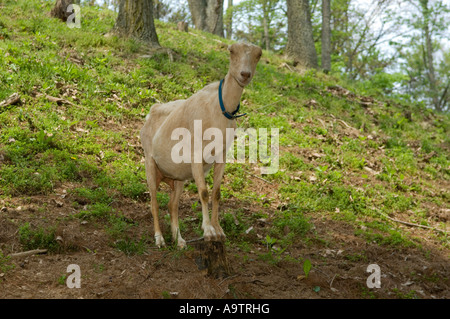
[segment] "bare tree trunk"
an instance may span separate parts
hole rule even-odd
[[[430,17],[428,5],[428,0],[420,0],[421,7],[424,20],[423,23],[423,30],[425,38],[425,42],[426,52],[424,60],[425,65],[427,69],[427,73],[429,82],[432,100],[433,105],[437,111],[441,112],[442,111],[438,96],[437,88],[436,83],[436,77],[434,68],[433,49],[430,28],[429,29]]]
[[[154,7],[152,8],[154,9],[153,12],[153,18],[159,20],[160,18],[160,6],[161,8],[160,0],[153,0]]]
[[[228,0],[228,4],[226,18],[227,16],[226,27],[226,37],[227,39],[231,39],[232,35],[232,26],[233,8],[233,0]]]
[[[317,55],[314,43],[311,19],[309,9],[309,0],[287,0],[288,31],[288,39],[286,49],[287,54],[294,59],[296,63],[301,65],[306,68],[318,68]]]
[[[204,30],[205,26],[205,20],[206,12],[205,14],[206,5],[206,1],[204,0],[188,0],[188,3],[193,23],[196,29],[203,30]]]
[[[269,27],[269,19],[268,15],[269,15],[267,4],[268,4],[267,1],[264,1],[262,5],[263,9],[263,21],[264,37],[265,47],[268,52],[270,49]]]
[[[149,43],[154,47],[160,47],[153,19],[153,0],[120,0],[119,5],[119,13],[115,24],[113,28],[113,32],[123,36],[135,38]]]
[[[218,35],[222,37],[224,36],[223,21],[223,0],[188,0],[189,7],[194,25],[197,29],[209,32]]]
[[[73,0],[56,0],[55,6],[53,8],[50,13],[51,16],[60,19],[64,22],[66,22],[68,18],[72,13],[73,12],[67,12],[67,7],[71,4],[73,4],[77,2]]]
[[[330,0],[322,0],[322,31],[321,38],[322,42],[321,63],[322,68],[327,74],[331,69],[331,25],[330,27],[331,11]]]

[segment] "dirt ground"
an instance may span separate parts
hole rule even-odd
[[[442,249],[430,230],[415,228],[407,228],[412,236],[423,239],[421,248],[391,248],[368,242],[355,234],[354,227],[342,221],[333,220],[326,215],[310,216],[316,239],[305,242],[299,240],[282,255],[311,260],[312,268],[306,279],[301,264],[286,258],[274,265],[258,257],[268,249],[265,245],[249,237],[249,241],[253,243],[250,251],[243,251],[234,245],[227,245],[227,255],[233,269],[233,275],[227,278],[210,278],[196,266],[196,249],[177,250],[151,248],[146,254],[129,256],[111,246],[111,240],[97,221],[83,223],[77,218],[66,218],[75,212],[69,203],[74,199],[67,195],[63,200],[56,194],[15,200],[16,209],[4,209],[0,214],[0,240],[4,255],[21,251],[21,246],[18,239],[18,226],[26,222],[36,226],[44,226],[57,220],[59,224],[57,233],[64,247],[73,247],[60,253],[52,253],[13,258],[9,261],[16,266],[0,274],[0,298],[180,298],[263,298],[267,299],[342,298],[414,298],[429,299],[450,297],[449,282],[450,270],[447,250]],[[138,222],[138,231],[152,233],[153,227],[147,201],[128,201],[114,204],[126,217]],[[65,281],[68,274],[67,267],[72,264],[79,265],[81,273],[81,288],[68,288]],[[381,288],[368,288],[366,282],[370,274],[366,270],[371,263],[379,265],[381,273]],[[192,217],[191,206],[193,199],[187,194],[183,194],[180,207],[180,218]],[[253,225],[254,229],[245,236],[264,235],[271,223],[267,222]],[[222,209],[233,209],[237,203],[231,198],[222,204]],[[246,214],[252,214],[253,206],[240,203]],[[186,233],[183,237],[188,240],[198,237],[195,233]],[[47,210],[38,214],[36,210],[46,204]]]

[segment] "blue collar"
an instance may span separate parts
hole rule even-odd
[[[247,113],[242,114],[238,115],[234,115],[239,111],[240,106],[240,102],[238,105],[235,111],[233,111],[230,115],[230,113],[226,111],[223,103],[222,94],[222,84],[224,80],[222,79],[220,82],[218,93],[219,93],[219,102],[221,110],[224,116],[231,120],[235,119],[242,116],[246,115]]]

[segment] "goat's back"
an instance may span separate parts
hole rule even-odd
[[[153,137],[154,137],[158,130],[171,113],[186,100],[178,100],[162,104],[154,104],[150,109],[150,111],[146,117],[145,123],[140,132],[141,140],[143,147],[146,152],[149,151],[149,154],[151,154],[151,149]]]

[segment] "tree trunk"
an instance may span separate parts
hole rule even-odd
[[[287,54],[294,59],[294,62],[306,68],[318,68],[317,55],[314,43],[312,26],[309,9],[309,0],[287,0],[288,31],[288,39],[286,49]]]
[[[322,0],[322,30],[321,39],[322,43],[321,62],[322,69],[327,73],[331,70],[331,25],[330,27],[331,11],[330,0]]]
[[[421,7],[424,20],[423,23],[423,30],[425,38],[425,46],[426,50],[425,59],[424,63],[427,69],[427,72],[432,100],[433,105],[437,111],[441,112],[441,104],[440,106],[438,95],[436,83],[436,77],[434,67],[433,50],[431,34],[429,26],[430,21],[430,17],[428,5],[428,0],[420,0]]]
[[[136,39],[150,43],[154,47],[160,47],[153,19],[153,0],[120,0],[119,5],[119,13],[115,24],[113,28],[113,32],[126,37],[136,38]]]
[[[66,22],[68,18],[72,13],[73,12],[67,12],[67,7],[71,4],[73,4],[77,2],[73,0],[56,0],[56,1],[55,5],[51,11],[50,15],[53,17],[60,19],[64,22]]]
[[[267,1],[264,1],[262,5],[263,9],[263,23],[264,37],[265,47],[268,52],[270,50],[270,46],[269,27],[269,18],[268,5]]]
[[[154,4],[154,10],[153,15],[154,19],[159,20],[161,17],[160,10],[161,12],[161,0],[153,0]]]
[[[228,0],[228,4],[226,18],[227,18],[226,25],[226,37],[227,39],[231,39],[232,35],[232,26],[233,8],[233,0]]]
[[[223,20],[223,0],[188,0],[189,7],[194,25],[198,29],[224,37]]]

